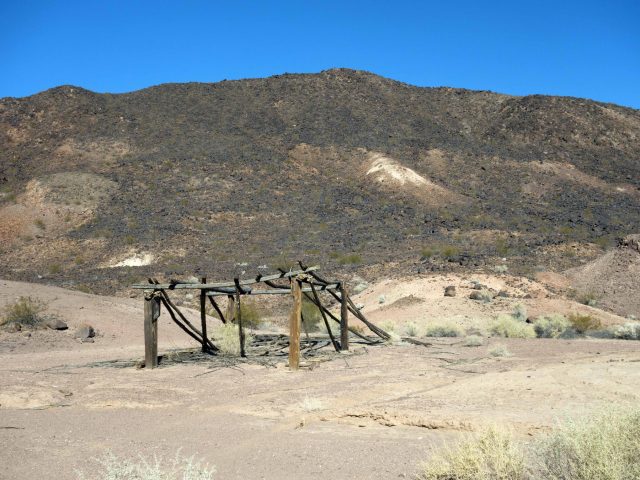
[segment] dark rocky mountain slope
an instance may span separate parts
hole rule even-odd
[[[107,291],[150,274],[224,276],[243,270],[251,274],[260,266],[286,266],[295,258],[323,264],[330,269],[367,269],[371,272],[507,266],[513,272],[527,273],[539,268],[565,268],[593,258],[619,237],[640,231],[640,111],[578,98],[539,96],[519,97],[449,88],[419,88],[364,72],[341,69],[306,75],[288,74],[268,78],[214,83],[166,84],[126,94],[99,94],[66,85],[26,98],[0,99],[0,277],[33,280],[39,275],[49,281]],[[108,280],[105,287],[95,288],[95,280]],[[149,263],[135,268],[114,265]]]

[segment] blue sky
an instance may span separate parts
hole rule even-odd
[[[420,86],[448,86],[488,90],[519,95],[538,93],[585,97],[640,108],[640,2],[636,0],[568,1],[404,1],[241,1],[121,1],[77,0],[58,1],[0,0],[0,96],[25,96],[60,84],[71,84],[102,92],[125,92],[165,82],[211,81],[266,76],[287,72],[315,72],[334,67],[362,69]]]

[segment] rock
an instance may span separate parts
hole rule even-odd
[[[456,295],[456,287],[452,285],[450,285],[446,287],[444,292],[444,296],[449,297],[455,297]]]
[[[510,297],[509,293],[505,290],[500,290],[497,295],[497,296],[502,298],[506,298]]]
[[[79,326],[74,335],[74,338],[78,338],[82,340],[87,340],[85,339],[93,338],[95,335],[95,331],[93,327],[91,325],[87,324],[83,324]]]
[[[384,295],[380,295],[378,299],[378,303],[380,304],[384,304],[386,300]]]
[[[492,294],[489,292],[485,290],[486,291],[473,291],[469,296],[470,299],[480,301],[487,302],[487,303],[491,301],[492,299]]]
[[[45,323],[45,324],[49,329],[58,330],[64,330],[68,329],[68,325],[63,321],[57,318],[49,318]]]

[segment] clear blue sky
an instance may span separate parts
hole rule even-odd
[[[333,1],[246,1],[130,0],[124,1],[76,0],[56,1],[0,0],[0,96],[25,96],[60,84],[74,84],[99,92],[125,92],[165,82],[214,81],[271,75],[286,72],[314,72],[333,67],[362,69],[416,85],[465,87],[520,95],[536,93],[579,96],[640,108],[640,0],[470,1]]]

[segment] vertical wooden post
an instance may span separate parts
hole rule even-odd
[[[155,368],[158,364],[158,335],[157,320],[160,314],[160,299],[150,291],[146,291],[144,298],[144,327],[145,349],[145,368]]]
[[[300,283],[297,279],[293,279],[291,285],[293,300],[293,307],[290,316],[289,348],[289,367],[293,370],[297,370],[299,367],[300,345],[300,332],[302,296]]]
[[[245,348],[245,334],[243,328],[242,318],[241,311],[240,288],[239,290],[237,279],[236,280],[236,294],[235,298],[236,308],[236,321],[238,326],[239,332],[240,354],[241,357],[246,357]]]
[[[341,340],[341,350],[349,350],[349,340],[348,319],[348,315],[347,292],[346,287],[344,282],[340,282],[341,306],[341,316],[340,320]]]
[[[203,288],[200,291],[200,314],[201,320],[202,342],[202,352],[206,352],[208,350],[207,343],[207,336],[206,313],[206,292]],[[200,277],[200,284],[206,284],[206,277]]]

